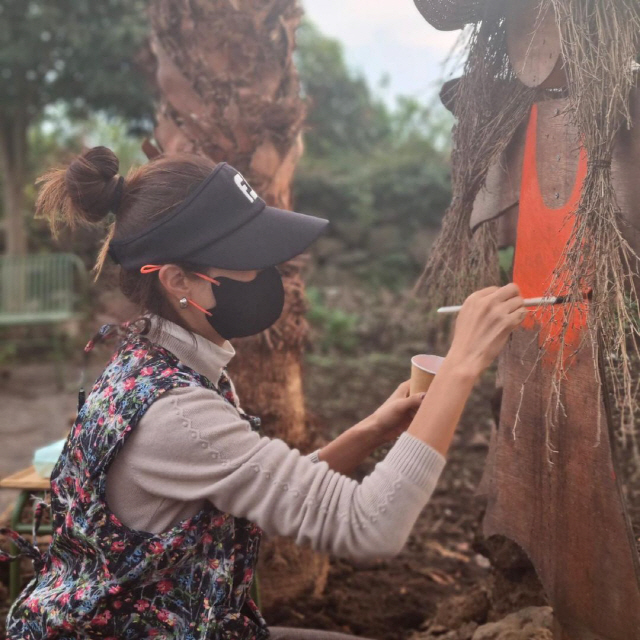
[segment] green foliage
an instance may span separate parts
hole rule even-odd
[[[312,25],[305,21],[298,33],[297,61],[302,85],[309,102],[308,126],[305,136],[305,152],[294,179],[294,199],[298,210],[331,219],[328,235],[335,243],[321,257],[321,264],[335,264],[371,287],[383,286],[398,289],[408,285],[420,272],[427,254],[429,235],[425,230],[437,228],[450,199],[450,181],[448,164],[451,118],[442,105],[426,106],[412,97],[399,98],[395,109],[391,110],[371,92],[364,79],[348,69],[340,43],[324,36]]]
[[[94,109],[121,115],[133,121],[149,119],[152,114],[151,92],[134,61],[144,43],[147,31],[146,0],[58,0],[51,2],[40,0],[1,0],[0,8],[0,114],[6,118],[21,113],[32,119],[40,115],[46,106],[61,100],[67,101],[75,116],[86,115]]]
[[[130,168],[147,161],[141,149],[142,137],[131,132],[131,121],[121,116],[110,116],[102,111],[93,112],[87,117],[79,119],[74,117],[71,109],[63,102],[59,102],[46,108],[42,117],[30,128],[28,137],[29,155],[29,170],[34,175],[38,175],[48,168],[59,163],[63,156],[77,154],[83,147],[90,147],[101,145],[109,147],[118,156],[120,163],[120,173],[125,175]]]
[[[35,248],[24,241],[24,236],[29,237],[35,226],[33,222],[26,223],[26,205],[30,204],[30,194],[25,192],[25,186],[31,182],[34,154],[29,151],[28,127],[37,126],[47,107],[56,104],[64,104],[69,117],[77,119],[99,112],[108,117],[120,116],[126,119],[129,131],[151,130],[153,110],[151,89],[136,61],[146,45],[148,22],[146,14],[147,0],[58,0],[51,2],[40,0],[0,0],[0,158],[0,181],[2,189],[5,224],[4,249],[19,253]],[[27,234],[20,232],[28,224]]]
[[[374,99],[364,78],[351,72],[345,64],[343,46],[336,40],[324,37],[314,25],[304,20],[297,34],[296,64],[299,71],[305,93],[311,106],[306,123],[309,133],[305,138],[307,152],[312,156],[331,155],[338,147],[343,151],[366,152],[390,134],[391,125],[387,111],[382,102]]]
[[[318,288],[308,287],[306,291],[309,308],[307,316],[313,330],[318,334],[313,343],[315,349],[325,354],[335,352],[352,353],[358,344],[357,328],[359,320],[357,316],[339,309],[327,307],[322,293]]]
[[[18,346],[16,341],[7,339],[0,339],[0,367],[10,365],[15,361],[18,351]],[[6,332],[0,330],[0,336]]]
[[[513,281],[513,267],[514,263],[515,249],[512,245],[501,249],[498,251],[498,255],[500,275],[500,280],[502,285],[505,285]]]
[[[396,144],[411,148],[415,146],[420,147],[422,153],[435,151],[436,155],[448,157],[451,141],[451,131],[454,121],[452,114],[443,107],[438,96],[434,96],[431,103],[425,105],[415,98],[408,96],[398,96],[392,122],[392,135]],[[423,147],[426,141],[428,150]]]

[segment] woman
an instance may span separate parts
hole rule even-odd
[[[116,218],[97,265],[99,271],[107,253],[121,266],[121,290],[145,312],[148,322],[127,334],[85,401],[52,476],[53,540],[47,553],[37,564],[37,574],[12,607],[8,620],[9,638],[268,638],[270,631],[249,595],[261,534],[292,536],[298,543],[352,558],[392,556],[400,551],[437,482],[459,416],[478,375],[492,361],[524,314],[516,285],[476,292],[464,304],[449,353],[424,402],[421,395],[409,396],[406,382],[373,414],[307,458],[278,440],[259,436],[259,420],[243,412],[224,368],[235,353],[228,339],[258,333],[278,320],[285,296],[277,266],[305,250],[326,227],[327,220],[267,207],[236,169],[195,156],[160,157],[123,178],[117,175],[119,161],[110,150],[97,146],[72,162],[67,169],[46,173],[36,208],[56,227],[61,215],[70,226],[82,221],[97,223],[112,210]],[[361,484],[345,475],[380,444],[400,436],[386,457]],[[271,638],[305,637],[303,632],[271,629]]]

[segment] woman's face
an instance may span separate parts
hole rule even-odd
[[[179,306],[179,299],[186,297],[205,309],[212,309],[216,303],[214,294],[215,286],[202,278],[191,274],[186,274],[178,265],[163,265],[159,272],[159,279],[164,288],[169,301],[186,325],[194,332],[220,345],[226,341],[213,328],[207,320],[207,316],[201,311],[190,304],[184,309]],[[202,269],[201,273],[212,278],[223,277],[245,282],[255,279],[260,270],[241,271],[212,268]]]

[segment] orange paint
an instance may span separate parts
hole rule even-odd
[[[520,288],[524,298],[540,297],[550,292],[553,275],[569,239],[575,223],[575,214],[579,201],[583,182],[587,172],[587,159],[585,150],[581,149],[574,187],[568,200],[562,207],[555,209],[545,206],[540,187],[537,168],[537,105],[533,104],[528,125],[524,154],[516,247],[515,249],[513,278]],[[582,330],[586,324],[586,302],[575,307],[566,319],[561,305],[541,307],[530,311],[523,324],[526,328],[539,331],[539,345],[544,344],[548,338],[547,349],[551,354],[557,353],[560,346],[560,337],[565,319],[570,324],[564,336],[564,345],[571,351],[580,344]],[[561,281],[554,287],[553,294],[562,295],[568,291]]]

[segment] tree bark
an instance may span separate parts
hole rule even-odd
[[[295,0],[156,0],[151,4],[152,46],[156,61],[155,77],[161,93],[155,136],[164,153],[189,152],[206,155],[216,161],[226,161],[241,171],[268,204],[284,209],[291,209],[291,180],[302,151],[301,133],[306,109],[301,97],[298,78],[292,59],[301,12]],[[306,307],[301,269],[305,259],[298,258],[281,267],[286,293],[285,310],[277,323],[263,334],[233,342],[238,354],[230,368],[245,411],[261,416],[265,432],[300,448],[306,444],[306,413],[302,387],[302,354],[308,330],[305,314]],[[306,591],[322,592],[328,571],[328,559],[282,539],[263,545],[260,575],[263,606],[267,607],[277,599],[291,599]]]
[[[23,310],[26,292],[26,284],[25,273],[18,259],[27,254],[27,232],[24,211],[24,193],[26,166],[25,167],[27,122],[24,116],[18,115],[10,118],[0,117],[0,164],[4,220],[4,233],[5,255],[14,258],[2,271],[0,286],[0,306],[4,312],[19,313]]]
[[[27,235],[24,214],[24,200],[26,141],[27,124],[26,117],[19,115],[10,118],[0,117],[0,168],[2,180],[5,239],[5,254],[10,255],[25,255],[27,251]]]

